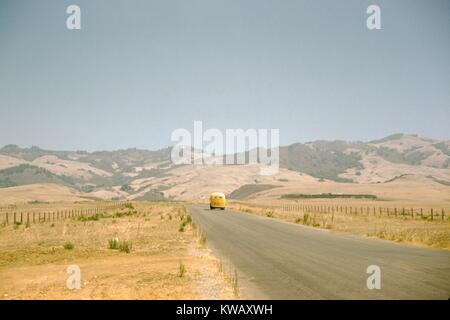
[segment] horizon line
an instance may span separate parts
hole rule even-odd
[[[0,150],[2,150],[8,147],[16,147],[20,149],[31,149],[35,148],[43,151],[60,152],[76,152],[74,153],[83,152],[89,153],[104,152],[111,152],[133,150],[148,151],[153,152],[160,151],[166,149],[171,149],[174,145],[169,145],[165,147],[157,148],[153,149],[142,147],[132,147],[112,149],[100,149],[96,150],[78,149],[62,149],[46,148],[42,148],[36,145],[22,146],[18,144],[10,143],[11,144],[6,144],[1,147]],[[419,134],[407,133],[393,133],[378,139],[367,140],[356,140],[334,139],[335,140],[321,139],[313,140],[302,142],[295,142],[287,144],[280,144],[279,147],[285,147],[290,146],[296,144],[307,144],[317,142],[341,142],[356,143],[360,142],[367,143],[374,143],[381,140],[391,137],[397,136],[408,136],[417,137],[426,140],[430,140],[438,142],[449,141],[450,139],[439,139],[420,136]],[[238,151],[234,153],[247,152],[254,149],[246,150],[244,151]],[[222,154],[226,155],[227,153]],[[223,155],[221,154],[216,156]]]

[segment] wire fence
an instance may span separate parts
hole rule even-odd
[[[331,205],[315,205],[298,203],[296,204],[282,204],[254,205],[246,203],[243,203],[244,205],[258,207],[262,207],[285,212],[305,212],[310,213],[333,214],[356,215],[379,217],[399,217],[415,219],[424,219],[432,221],[436,221],[450,219],[450,210],[442,208],[422,208],[392,207],[370,206]]]
[[[81,207],[77,207],[63,210],[47,210],[43,211],[39,210],[21,211],[9,211],[5,210],[0,211],[0,223],[7,224],[26,224],[46,222],[54,221],[77,217],[86,217],[95,215],[104,212],[112,210],[118,210],[126,207],[129,202],[114,202],[92,207],[85,208]]]

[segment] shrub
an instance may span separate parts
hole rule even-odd
[[[105,217],[104,214],[100,214],[96,213],[96,214],[89,216],[80,216],[79,215],[78,220],[83,222],[90,221],[97,221],[101,218]]]
[[[108,248],[114,250],[118,250],[122,252],[130,253],[132,248],[132,244],[131,242],[123,241],[121,243],[117,237],[114,238],[108,240]]]
[[[207,238],[205,233],[201,232],[200,233],[199,238],[199,242],[201,245],[205,245],[207,241]]]
[[[125,184],[121,186],[120,190],[126,192],[132,192],[133,190],[129,185]],[[128,205],[127,203],[126,205]]]
[[[138,212],[135,210],[131,211],[126,211],[124,212],[120,211],[113,214],[113,216],[114,218],[118,218],[126,216],[130,216],[135,214]]]
[[[131,210],[134,210],[134,207],[132,203],[126,203],[125,205],[124,203],[124,208],[127,208]]]
[[[65,248],[63,249],[70,250],[74,249],[74,244],[69,242],[67,243],[65,243],[63,247]]]
[[[118,249],[119,247],[119,240],[116,236],[116,238],[109,239],[108,241],[109,249]]]
[[[132,248],[132,244],[130,241],[130,243],[126,241],[124,241],[119,243],[118,250],[122,252],[130,253],[130,252]]]
[[[234,275],[231,280],[231,283],[235,297],[238,297],[239,295],[239,290],[238,277],[237,270],[235,270]]]
[[[184,264],[180,259],[179,264],[178,277],[183,277],[185,275],[186,271],[186,269]]]
[[[309,215],[308,213],[304,213],[303,218],[303,224],[307,225],[309,222]]]
[[[192,219],[190,215],[188,215],[183,217],[182,216],[182,220],[180,224],[179,231],[180,232],[184,232],[185,230],[186,225],[190,224],[192,223]]]

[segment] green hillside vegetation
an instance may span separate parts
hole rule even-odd
[[[450,156],[450,147],[448,147],[446,143],[442,142],[438,143],[432,145],[439,150],[444,154],[448,156]]]
[[[278,187],[279,186],[267,184],[246,184],[248,185],[244,185],[237,189],[231,192],[229,196],[230,199],[243,199],[247,198],[251,195],[256,193],[259,192],[271,189]]]
[[[450,181],[447,181],[436,178],[430,175],[426,177],[429,178],[434,181],[441,184],[446,186],[450,186]]]
[[[404,153],[401,153],[396,150],[385,147],[380,147],[376,149],[376,154],[386,160],[390,162],[397,163],[402,163],[412,165],[420,165],[421,161],[427,158],[430,154],[423,153],[418,151],[414,149],[409,150]]]
[[[110,172],[114,171],[113,166],[115,164],[117,165],[119,170],[123,172],[132,172],[135,167],[142,167],[149,163],[154,163],[159,162],[170,161],[170,148],[163,149],[154,151],[131,148],[131,149],[112,151],[102,151],[85,154],[85,157],[79,159],[78,161],[89,163],[95,167]]]
[[[91,192],[98,188],[109,188],[117,186],[129,186],[136,179],[158,178],[168,176],[170,170],[177,167],[170,161],[171,147],[153,151],[133,148],[113,151],[99,151],[95,152],[77,151],[55,151],[45,150],[35,146],[28,148],[22,148],[16,145],[8,145],[0,149],[0,154],[22,159],[30,162],[42,156],[54,155],[60,159],[77,161],[108,172],[111,176],[96,175],[93,169],[89,171],[92,175],[83,177],[70,177],[55,175],[48,171],[40,171],[32,165],[28,167],[15,166],[19,172],[11,173],[7,171],[0,170],[0,187],[14,186],[29,183],[41,183],[48,182],[59,183],[73,187],[86,192]],[[404,134],[398,133],[369,143],[359,142],[333,141],[317,141],[305,143],[297,143],[287,146],[280,147],[280,167],[310,175],[322,181],[326,179],[338,182],[353,182],[353,180],[339,176],[351,168],[357,175],[361,175],[361,155],[369,155],[374,154],[390,162],[412,165],[422,165],[423,161],[433,154],[433,148],[427,148],[428,152],[418,147],[403,151],[375,145],[381,143],[404,138]],[[435,168],[450,168],[450,149],[446,141],[438,142],[430,139],[420,138],[434,148],[436,153],[442,152],[447,158],[440,156],[439,162],[432,162]],[[244,193],[249,195],[254,191],[264,187],[245,186],[240,190],[236,190],[235,195]],[[150,193],[148,197],[160,197],[154,193]],[[247,163],[249,153],[245,153]],[[131,189],[126,189],[128,193],[133,193]],[[66,165],[58,164],[63,167]]]
[[[167,200],[164,195],[164,193],[158,190],[150,190],[142,196],[136,198],[135,200],[149,201],[162,200]]]
[[[352,145],[344,142],[332,142],[320,141],[314,143],[310,146],[303,144],[295,144],[285,147],[280,147],[280,166],[294,171],[303,172],[318,178],[333,180],[339,182],[352,182],[352,180],[339,177],[340,174],[351,168],[357,168],[362,169],[360,162],[361,158],[360,155],[356,153],[347,154],[343,152]],[[358,144],[359,148],[364,147]]]
[[[136,167],[141,167],[148,163],[170,161],[170,156],[171,148],[166,148],[154,151],[132,148],[123,150],[109,151],[99,151],[90,153],[85,151],[57,151],[45,150],[35,146],[28,148],[21,148],[16,145],[8,145],[0,149],[0,154],[6,155],[26,160],[27,161],[32,161],[40,157],[47,155],[53,155],[65,160],[70,160],[71,156],[78,158],[77,161],[90,164],[96,168],[112,173],[115,172],[112,165],[116,164],[121,172],[130,172]]]
[[[127,184],[125,184],[121,186],[120,190],[126,192],[131,192],[134,190]]]
[[[2,154],[22,159],[28,161],[32,161],[38,158],[43,156],[52,155],[56,156],[61,159],[69,160],[68,155],[70,153],[63,151],[51,151],[38,148],[40,147],[33,146],[29,148],[21,148],[16,145],[7,145],[0,149],[0,154]]]
[[[38,167],[26,164],[21,164],[21,165],[0,170],[0,187],[4,188],[29,184],[46,183],[52,183],[61,184],[72,187],[75,187],[75,181],[71,177],[63,176],[58,176],[43,168]]]
[[[342,198],[363,199],[367,199],[374,200],[378,198],[374,195],[368,194],[337,194],[327,193],[324,193],[320,194],[285,194],[281,196],[281,199],[331,199]]]
[[[388,136],[381,139],[375,140],[370,141],[369,143],[376,144],[387,142],[400,139],[405,135],[402,133],[397,133]]]
[[[403,174],[396,176],[390,179],[385,181],[384,183],[388,183],[398,180],[402,178],[411,175],[409,174]]]

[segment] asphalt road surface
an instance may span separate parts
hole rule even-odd
[[[211,210],[206,206],[188,206],[188,210],[197,226],[206,233],[208,246],[224,261],[228,261],[236,268],[243,298],[256,299],[450,299],[450,251],[444,250],[423,248],[381,240],[373,239],[327,230],[318,229],[262,217],[225,210]],[[366,282],[369,275],[366,268],[371,265],[379,266],[381,271],[381,289],[368,290]]]

